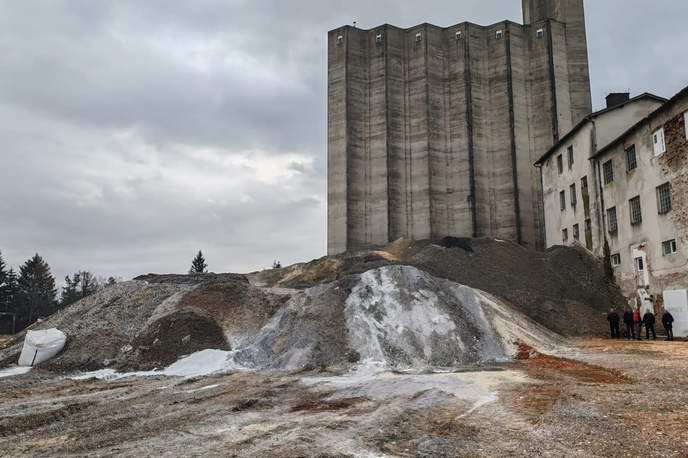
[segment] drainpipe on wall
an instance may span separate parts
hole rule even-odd
[[[598,203],[599,205],[596,211],[598,220],[601,222],[602,232],[600,239],[606,241],[606,221],[604,213],[604,207],[603,184],[598,160],[593,160],[593,170],[596,171],[598,185],[597,189],[598,197]],[[593,127],[592,132],[592,152],[591,156],[593,156],[597,153],[598,149],[596,126],[595,120],[591,117],[591,122]]]
[[[535,166],[539,169],[540,173],[541,197],[541,203],[540,201],[541,207],[542,221],[543,227],[542,225],[543,236],[542,234],[544,252],[548,249],[547,241],[546,226],[545,204],[544,187],[544,181],[543,176],[542,163]]]

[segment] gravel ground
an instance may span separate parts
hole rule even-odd
[[[0,379],[0,457],[123,457],[160,456],[275,458],[500,457],[650,457],[685,458],[688,452],[688,343],[586,340],[562,358],[543,357],[497,367],[489,371],[446,374],[355,374],[311,373],[296,375],[244,373],[186,379],[157,377],[121,379],[113,382],[56,378],[39,369],[25,375]]]

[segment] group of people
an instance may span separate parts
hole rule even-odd
[[[645,329],[646,339],[650,340],[650,334],[652,334],[652,339],[656,340],[655,324],[656,320],[655,315],[649,311],[641,317],[639,309],[633,313],[629,307],[623,315],[623,322],[626,328],[626,334],[628,339],[641,340],[641,332],[644,325]],[[612,339],[616,339],[620,338],[620,326],[621,318],[612,308],[610,312],[607,316],[607,320],[610,325]],[[662,319],[662,324],[666,332],[668,341],[674,341],[673,328],[674,317],[665,309]]]

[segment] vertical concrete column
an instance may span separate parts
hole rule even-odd
[[[570,82],[570,87],[567,95],[573,124],[575,125],[592,111],[588,56],[584,6],[583,0],[522,0],[524,24],[528,25],[551,19],[566,25],[566,48],[564,52],[567,57],[566,70],[567,78]]]
[[[430,185],[430,223],[431,237],[440,238],[450,235],[449,224],[449,196],[448,192],[450,172],[450,152],[448,148],[448,109],[447,105],[448,95],[448,67],[445,52],[446,44],[444,31],[438,27],[426,26],[426,43],[427,51],[426,70],[427,76],[426,83],[427,91],[429,177]]]
[[[429,135],[428,128],[428,96],[427,75],[428,43],[426,26],[422,26],[409,31],[406,38],[407,48],[406,88],[407,111],[406,109],[408,142],[407,157],[407,212],[409,216],[407,230],[408,236],[417,240],[429,238],[431,234],[430,227],[430,192],[428,144]],[[418,33],[422,34],[419,42],[416,37]]]
[[[488,48],[485,29],[468,23],[466,36],[468,49],[467,64],[470,70],[468,77],[471,110],[470,108],[469,128],[471,132],[470,140],[472,144],[475,197],[475,236],[483,236],[490,233],[492,220],[491,193],[490,191],[492,182],[491,177],[492,162],[489,154],[491,141],[489,98],[490,94],[489,89],[490,84],[487,57]]]
[[[566,26],[560,22],[550,21],[551,33],[551,48],[555,86],[555,93],[557,109],[558,138],[561,138],[573,128],[574,124],[572,108],[571,104],[572,100],[570,91],[569,70],[569,64],[567,52],[566,33]],[[576,121],[576,123],[582,119],[582,117]]]
[[[470,47],[466,23],[448,30],[445,36],[446,58],[448,69],[447,82],[447,104],[449,153],[447,170],[448,234],[452,236],[474,237],[476,229],[474,198],[475,181],[474,177],[472,112],[473,108],[471,93]],[[462,34],[457,40],[457,32]]]
[[[408,140],[406,111],[407,105],[405,86],[406,66],[405,50],[406,46],[406,31],[395,27],[386,26],[387,72],[386,76],[387,132],[388,182],[389,207],[388,211],[389,225],[389,237],[391,241],[409,235],[408,229],[409,221],[407,187],[407,158]]]
[[[388,160],[387,93],[387,55],[385,42],[387,38],[384,28],[379,28],[367,34],[368,62],[368,79],[366,100],[368,101],[366,125],[366,170],[366,245],[376,245],[385,244],[389,241],[388,200]]]
[[[338,36],[346,36],[346,28],[331,31],[328,35],[328,254],[335,254],[345,251],[347,247],[347,148],[346,132],[347,92],[346,88],[347,78],[346,58],[347,46],[344,38],[342,44],[338,43]]]
[[[490,125],[490,135],[488,141],[488,153],[492,164],[487,170],[491,212],[491,221],[484,234],[517,241],[519,237],[518,214],[514,178],[515,148],[512,125],[513,110],[511,76],[509,53],[508,23],[502,23],[486,29],[488,90],[489,94],[489,106],[487,121]],[[502,37],[497,39],[497,33],[502,30]]]
[[[368,117],[369,95],[367,82],[369,69],[368,63],[367,40],[367,32],[354,28],[349,28],[346,39],[347,45],[347,111],[346,115],[347,139],[347,173],[348,227],[347,248],[354,246],[361,246],[366,244],[367,195],[369,176],[369,163],[367,155],[368,129]]]

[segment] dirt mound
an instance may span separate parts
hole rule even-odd
[[[497,299],[480,291],[445,280],[434,278],[408,266],[390,266],[347,277],[331,284],[315,287],[294,296],[250,343],[230,355],[232,365],[248,368],[267,368],[294,371],[337,366],[344,367],[353,362],[398,370],[416,370],[430,366],[439,367],[510,361],[516,352],[516,342],[523,342],[542,351],[552,350],[562,343],[556,335],[502,304]]]
[[[184,312],[172,313],[160,319],[147,328],[144,332],[135,338],[130,345],[131,349],[126,348],[124,353],[129,353],[117,367],[121,369],[145,371],[168,366],[176,362],[180,357],[207,349],[231,350],[223,330],[213,319],[191,312]]]
[[[442,240],[412,241],[400,239],[386,247],[377,247],[367,251],[357,251],[320,259],[300,266],[281,277],[273,277],[273,283],[263,283],[268,286],[289,284],[293,288],[328,283],[352,274],[359,274],[371,269],[392,265],[407,265],[415,267],[436,277],[446,279],[490,293],[549,329],[566,336],[601,335],[608,329],[603,315],[611,307],[625,307],[626,302],[617,289],[604,275],[594,259],[585,250],[565,247],[557,247],[545,253],[530,251],[514,243],[496,240],[492,238],[473,239],[446,238]],[[253,274],[248,276],[250,282],[255,282]]]
[[[289,292],[279,291],[273,292],[254,287],[245,282],[219,280],[205,283],[199,286],[184,296],[178,304],[180,310],[200,313],[213,318],[222,329],[231,343],[232,347],[240,346],[245,339],[258,333],[276,312],[290,297]]]
[[[277,294],[250,285],[243,275],[225,275],[204,274],[185,276],[181,275],[145,276],[145,280],[126,282],[109,287],[56,313],[44,322],[35,325],[32,329],[58,328],[67,335],[67,345],[57,357],[42,366],[47,370],[59,372],[89,371],[110,368],[146,370],[171,364],[183,356],[207,349],[230,350],[233,344],[239,344],[249,335],[255,335],[267,322],[288,298],[288,292],[281,291]],[[12,345],[0,350],[0,367],[17,362],[23,341],[23,334],[16,335]]]

